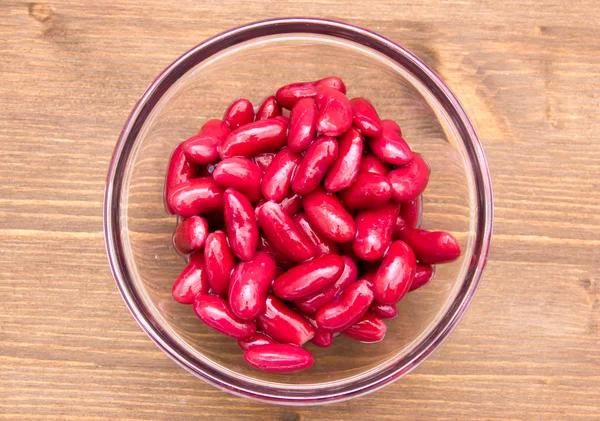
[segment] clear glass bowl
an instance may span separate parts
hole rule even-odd
[[[150,338],[179,365],[206,382],[238,395],[281,404],[302,405],[340,401],[374,391],[414,369],[440,345],[459,322],[473,298],[487,258],[492,226],[492,194],[488,169],[480,141],[463,108],[444,82],[418,58],[397,44],[364,29],[332,21],[294,18],[259,22],[228,31],[201,44],[184,54],[158,76],[135,106],[119,138],[108,173],[104,206],[105,239],[111,269],[129,310]],[[412,148],[427,157],[433,173],[424,196],[423,228],[451,231],[458,239],[464,252],[459,260],[439,267],[432,283],[405,297],[399,304],[399,317],[389,321],[387,337],[378,344],[363,344],[341,335],[330,348],[323,349],[308,345],[315,358],[315,365],[307,371],[284,375],[259,372],[246,365],[236,341],[213,331],[196,318],[191,307],[176,303],[171,296],[171,285],[186,263],[172,248],[171,237],[177,221],[163,207],[163,185],[169,156],[176,145],[194,133],[209,118],[220,118],[231,101],[244,96],[256,104],[283,84],[337,75],[346,82],[349,97],[362,96],[371,99],[382,118],[397,120]]]

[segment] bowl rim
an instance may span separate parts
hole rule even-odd
[[[251,398],[265,402],[289,405],[311,405],[338,402],[370,393],[379,389],[413,370],[438,348],[448,337],[462,318],[473,299],[486,263],[491,240],[493,220],[493,199],[491,181],[488,166],[481,142],[473,125],[459,101],[443,80],[421,60],[408,50],[388,39],[368,30],[342,22],[324,19],[299,17],[266,20],[247,24],[224,32],[201,43],[186,52],[160,73],[137,102],[121,132],[110,161],[105,188],[103,208],[103,227],[106,251],[111,271],[127,307],[139,325],[158,347],[179,365],[194,375],[219,388],[240,396]],[[144,305],[131,288],[128,270],[120,252],[123,247],[120,237],[118,210],[122,182],[119,169],[124,165],[143,124],[153,108],[175,80],[196,64],[225,49],[246,41],[267,36],[299,33],[325,35],[354,42],[383,54],[398,63],[397,57],[405,58],[412,71],[418,72],[433,84],[429,87],[451,114],[470,142],[470,160],[474,166],[475,181],[479,204],[478,223],[476,228],[481,234],[467,276],[454,302],[440,322],[413,350],[396,364],[375,375],[371,375],[368,379],[316,395],[296,394],[291,390],[275,390],[271,387],[244,384],[213,367],[195,365],[178,352],[144,310]]]

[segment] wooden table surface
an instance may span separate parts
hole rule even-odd
[[[4,0],[0,1],[0,419],[87,419],[352,420],[486,419],[587,420],[600,418],[600,11],[595,0],[498,2],[494,1],[350,1],[302,0],[268,3],[256,0],[186,1],[71,1],[44,3]],[[496,212],[492,251],[481,288],[462,323],[440,350],[409,376],[372,395],[339,404],[313,408],[285,408],[260,404],[225,394],[183,372],[147,338],[127,311],[111,276],[104,251],[101,214],[105,176],[116,138],[133,105],[156,75],[183,52],[208,37],[245,22],[283,16],[315,16],[342,20],[372,29],[416,52],[447,81],[474,119],[484,143],[493,178]]]

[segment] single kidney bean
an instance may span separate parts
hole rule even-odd
[[[219,157],[218,147],[225,139],[231,131],[230,127],[225,122],[215,119],[207,122],[202,128],[199,133],[186,140],[183,144],[184,152],[188,161],[199,164],[210,164],[216,161]]]
[[[218,163],[213,173],[213,177],[216,183],[224,187],[228,187],[233,188],[244,194],[252,203],[256,203],[262,198],[261,185],[262,172],[256,164],[247,158],[241,157],[233,157],[225,159]]]
[[[258,250],[265,252],[271,255],[276,260],[277,266],[286,269],[286,270],[296,266],[297,263],[289,259],[279,251],[279,250],[269,243],[267,239],[262,235],[259,241]]]
[[[204,257],[202,251],[196,251],[190,255],[189,261],[187,265],[176,280],[172,288],[172,297],[178,302],[184,304],[193,304],[195,297],[199,294],[207,294],[209,289],[209,285],[206,278]]]
[[[413,154],[413,158],[410,164],[393,170],[388,173],[388,178],[392,187],[392,195],[394,200],[398,202],[407,202],[417,199],[425,189],[428,183],[430,171],[427,163],[419,154]]]
[[[210,327],[220,332],[237,339],[247,339],[253,336],[256,332],[256,325],[254,321],[248,321],[242,320],[233,314],[226,300],[216,296],[202,294],[195,297],[193,308],[197,317]]]
[[[305,98],[298,101],[291,110],[290,117],[289,130],[287,142],[288,148],[292,151],[298,153],[305,151],[316,137],[316,130],[317,106],[314,98]]]
[[[204,256],[206,271],[206,276],[211,287],[214,293],[222,297],[226,297],[228,292],[231,273],[235,267],[236,263],[235,257],[228,244],[227,237],[223,231],[216,231],[209,234],[206,240],[204,251]]]
[[[276,100],[274,96],[268,96],[263,102],[256,113],[255,121],[264,120],[271,118],[274,118],[281,115],[282,110]]]
[[[335,332],[343,331],[358,321],[367,311],[373,300],[373,292],[369,287],[367,281],[361,280],[346,288],[339,300],[327,304],[320,308],[316,315],[317,324],[322,329]]]
[[[376,111],[371,102],[364,98],[353,98],[350,102],[353,114],[353,124],[366,136],[374,137],[380,135],[382,130],[380,119]]]
[[[395,318],[398,314],[398,310],[396,304],[385,304],[375,301],[371,306],[369,312],[382,319],[388,319]]]
[[[380,123],[382,129],[380,135],[371,138],[369,144],[371,151],[380,159],[385,162],[395,165],[406,165],[414,158],[409,146],[398,131],[399,127],[391,120],[384,120]]]
[[[224,189],[215,182],[212,178],[205,177],[188,180],[177,185],[172,191],[168,199],[170,205],[174,212],[183,217],[190,217],[206,212],[217,210],[221,210],[223,206],[223,195]]]
[[[270,201],[263,204],[257,211],[258,220],[266,237],[272,245],[276,247],[281,253],[289,259],[298,262],[302,262],[309,259],[317,253],[312,246],[310,240],[300,231],[291,218],[282,208],[279,204]]]
[[[341,135],[351,127],[352,123],[352,110],[350,102],[345,94],[334,88],[327,87],[318,89],[315,99],[318,108],[316,127],[318,132],[326,136],[336,137]]]
[[[275,153],[265,153],[257,155],[256,156],[252,158],[253,162],[260,168],[263,174],[271,163],[276,155]]]
[[[292,192],[291,192],[278,204],[281,206],[285,213],[292,217],[301,212],[302,208],[302,198],[298,195]]]
[[[317,346],[325,348],[331,346],[333,342],[334,337],[332,332],[325,330],[319,328],[317,324],[316,320],[313,316],[309,315],[304,315],[304,318],[308,320],[311,326],[315,329],[315,333],[313,338],[309,341]]]
[[[280,300],[273,295],[269,294],[266,301],[266,311],[257,317],[257,323],[261,330],[280,343],[287,343],[301,346],[314,337],[314,330],[306,320],[300,315],[288,307]]]
[[[324,185],[327,190],[331,192],[338,192],[351,186],[356,180],[359,171],[363,150],[363,140],[359,131],[355,128],[351,128],[342,135],[339,141],[339,151],[336,159],[326,175]]]
[[[282,121],[275,119],[269,119],[249,123],[231,132],[221,146],[219,152],[222,159],[237,156],[243,156],[249,158],[265,152],[275,152],[281,149],[286,143],[287,125]]]
[[[333,241],[341,243],[347,242],[352,240],[356,233],[356,228],[352,216],[342,205],[336,195],[327,193],[323,188],[319,187],[307,195],[303,197],[302,203],[307,217],[313,227],[326,237]]]
[[[429,283],[435,274],[435,270],[434,266],[427,264],[418,264],[416,270],[415,276],[410,288],[409,292],[416,290],[425,285]]]
[[[266,297],[276,272],[276,264],[272,256],[263,252],[259,252],[251,261],[238,263],[231,276],[229,287],[229,302],[232,312],[241,319],[250,320],[255,318],[265,310]]]
[[[407,243],[413,250],[420,262],[430,264],[446,263],[455,260],[460,256],[461,250],[456,238],[447,232],[435,231],[430,231],[419,229],[411,229],[407,228],[401,232],[401,239]]]
[[[276,202],[280,202],[288,195],[291,183],[291,178],[296,167],[301,160],[302,156],[293,152],[288,148],[284,148],[278,153],[264,173],[262,181],[262,191],[263,195],[267,200],[271,200]]]
[[[388,168],[386,164],[370,153],[367,153],[362,157],[359,172],[368,172],[378,174],[383,176],[387,176],[388,172]]]
[[[191,217],[182,219],[180,223],[178,224],[173,237],[173,243],[176,249],[182,254],[187,254],[194,250],[197,250],[203,247],[207,237],[209,230],[208,224],[204,218],[200,216],[193,216]]]
[[[379,208],[363,210],[357,216],[355,220],[357,233],[353,241],[353,249],[357,256],[366,261],[374,261],[382,258],[389,246],[392,240],[392,235],[397,218],[400,206],[395,203],[389,203]]]
[[[359,341],[367,343],[375,343],[381,341],[385,336],[387,329],[387,327],[383,320],[375,315],[367,313],[355,324],[343,331],[343,334]]]
[[[347,208],[358,210],[372,208],[376,208],[384,205],[389,202],[392,195],[391,185],[386,177],[375,173],[365,172],[359,172],[357,179],[350,187],[340,192],[340,198]]]
[[[178,185],[195,177],[198,171],[198,166],[187,161],[183,148],[183,144],[179,144],[174,150],[170,158],[167,173],[165,184],[165,203],[167,211],[171,214],[175,214],[175,210],[171,207],[169,200],[174,189]]]
[[[248,100],[243,98],[235,101],[229,106],[224,115],[223,119],[229,126],[233,130],[234,130],[249,123],[254,121],[254,112],[252,103]]]
[[[334,138],[321,136],[308,149],[296,169],[291,182],[292,190],[299,195],[305,195],[317,188],[325,175],[328,169],[336,159],[338,155],[338,146],[337,142]]]
[[[249,365],[259,370],[269,372],[294,372],[310,368],[314,363],[314,359],[311,353],[304,349],[297,346],[285,344],[258,345],[244,351],[244,358]]]
[[[340,256],[344,264],[344,268],[342,273],[336,281],[328,286],[310,296],[294,301],[297,308],[306,314],[314,314],[322,307],[340,297],[343,292],[348,286],[356,281],[358,274],[358,269],[354,260],[347,256]]]
[[[246,350],[257,346],[266,345],[273,345],[278,343],[278,342],[266,335],[258,332],[249,339],[238,339],[238,345],[242,350]]]
[[[412,283],[416,269],[416,261],[414,253],[406,243],[402,241],[394,241],[391,245],[381,265],[377,271],[373,283],[373,290],[375,299],[379,302],[385,304],[394,304],[400,300],[408,291]]]
[[[419,228],[421,223],[422,215],[422,194],[419,197],[413,200],[403,203],[400,211],[400,215],[404,220],[408,228]]]
[[[227,189],[224,194],[224,212],[229,240],[232,250],[237,257],[244,261],[251,260],[255,255],[259,240],[259,231],[253,207],[248,199],[241,193],[233,189]]]
[[[312,245],[317,252],[318,255],[333,254],[338,254],[339,248],[337,243],[329,239],[313,228],[304,213],[298,213],[293,219],[296,225],[306,236],[310,241]]]
[[[273,290],[274,294],[281,298],[288,300],[295,300],[311,295],[333,283],[339,278],[343,271],[344,267],[344,262],[338,255],[332,254],[327,254],[304,263],[293,268],[277,278],[273,284]]]
[[[328,87],[336,89],[345,94],[346,92],[346,88],[342,80],[337,77],[329,77],[312,82],[305,82],[295,83],[281,87],[277,91],[275,96],[278,103],[283,107],[291,110],[297,102],[303,98],[310,98],[315,96],[318,89]]]

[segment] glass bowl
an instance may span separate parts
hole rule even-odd
[[[253,23],[224,33],[197,46],[172,63],[150,86],[133,110],[118,140],[108,173],[104,205],[105,240],[110,266],[125,302],[144,331],[174,361],[199,378],[235,394],[273,403],[300,405],[336,402],[377,390],[412,370],[437,349],[459,322],[473,298],[486,261],[491,234],[493,205],[490,179],[483,149],[475,130],[463,108],[444,82],[411,52],[376,34],[347,24],[317,19],[291,18]],[[333,75],[341,77],[347,85],[349,97],[369,97],[382,118],[397,120],[410,146],[428,159],[432,171],[429,185],[423,197],[423,228],[448,231],[457,237],[464,253],[454,263],[439,265],[432,283],[406,296],[399,304],[399,317],[388,321],[387,337],[378,344],[364,344],[340,335],[328,349],[307,345],[316,358],[312,369],[290,374],[261,373],[246,365],[235,340],[215,332],[197,319],[190,306],[179,305],[171,298],[171,286],[186,263],[172,247],[171,239],[177,220],[163,209],[163,186],[168,160],[175,145],[195,133],[209,118],[220,118],[231,101],[244,96],[256,104],[279,87],[292,82],[314,80]]]

